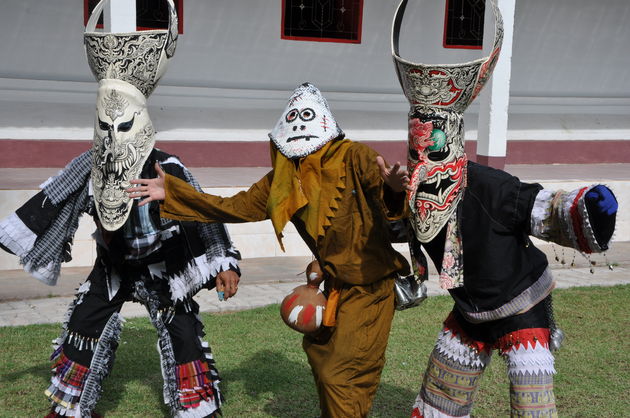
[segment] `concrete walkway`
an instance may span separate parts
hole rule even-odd
[[[73,297],[74,291],[87,276],[90,268],[64,268],[58,287],[49,287],[28,276],[25,272],[16,270],[0,271],[0,326],[13,326],[43,323],[54,323],[62,320]],[[237,296],[225,302],[219,302],[215,291],[201,291],[196,297],[202,312],[223,312],[250,309],[278,303],[295,287],[305,282],[304,270],[311,257],[247,258],[240,263],[243,275]],[[630,242],[616,242],[606,255],[593,255],[590,259],[596,263],[591,274],[590,262],[578,253],[555,246],[546,245],[539,247],[547,254],[558,288],[565,288],[577,286],[612,286],[622,284],[630,284]],[[122,315],[127,318],[147,315],[143,305],[135,303],[128,303],[123,306]],[[436,272],[430,271],[431,275],[428,286],[430,296],[447,293],[438,288]],[[607,260],[614,265],[611,271],[607,265]],[[569,267],[573,260],[574,266]]]

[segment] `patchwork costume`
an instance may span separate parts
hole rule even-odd
[[[91,416],[101,395],[103,380],[111,371],[123,323],[120,311],[124,302],[135,301],[144,304],[158,333],[158,349],[164,381],[164,399],[175,417],[205,417],[217,413],[223,400],[218,385],[219,379],[208,343],[202,340],[204,327],[198,317],[199,307],[192,298],[201,288],[214,288],[217,273],[228,270],[238,271],[239,253],[234,249],[224,225],[173,221],[160,218],[157,203],[140,207],[124,193],[132,178],[155,177],[154,163],[159,162],[164,170],[197,190],[201,189],[189,171],[176,157],[153,148],[155,135],[146,104],[146,98],[153,90],[175,49],[177,20],[173,3],[169,1],[170,29],[121,34],[92,32],[104,3],[98,4],[88,24],[85,40],[89,63],[99,83],[93,148],[77,157],[57,175],[44,183],[41,191],[11,215],[0,222],[0,242],[3,248],[19,256],[25,270],[46,284],[56,285],[62,262],[70,260],[71,246],[81,214],[88,213],[96,222],[97,257],[90,275],[80,287],[65,319],[61,336],[54,341],[52,380],[46,393],[52,404],[51,416]]]
[[[488,2],[494,13],[496,25],[493,49],[488,57],[464,64],[436,65],[417,64],[403,59],[398,54],[398,37],[407,0],[402,0],[393,22],[392,49],[395,66],[403,90],[410,103],[408,167],[413,191],[408,193],[407,200],[410,211],[410,245],[416,276],[426,279],[426,261],[421,248],[426,251],[438,269],[440,286],[448,290],[455,302],[453,310],[446,320],[430,359],[413,411],[413,417],[470,417],[475,392],[493,350],[497,349],[506,361],[510,381],[511,415],[522,417],[557,417],[553,389],[554,359],[550,350],[559,346],[562,334],[553,321],[551,294],[554,284],[545,255],[531,244],[530,235],[587,253],[605,251],[614,230],[617,204],[612,192],[602,185],[581,188],[570,192],[545,190],[538,184],[527,184],[504,172],[467,161],[464,151],[463,113],[488,80],[499,56],[503,33],[501,16],[495,1]]]
[[[393,279],[398,275],[409,273],[408,262],[382,238],[388,234],[387,220],[402,216],[402,199],[385,187],[376,162],[377,153],[365,146],[345,139],[320,92],[309,83],[296,88],[283,115],[270,135],[273,170],[247,190],[227,198],[201,194],[174,176],[166,176],[164,185],[166,196],[161,208],[162,216],[187,221],[240,223],[271,219],[280,244],[284,226],[291,220],[326,274],[325,283],[328,300],[324,314],[324,330],[318,335],[304,337],[303,347],[308,357],[319,393],[322,417],[367,417],[380,379],[389,332],[394,311]],[[398,207],[385,205],[389,201],[398,203]]]

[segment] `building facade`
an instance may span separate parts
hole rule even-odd
[[[160,146],[181,156],[189,166],[269,166],[268,135],[293,88],[307,80],[322,89],[348,138],[368,142],[391,159],[405,159],[408,107],[393,70],[390,43],[391,21],[399,0],[371,0],[336,2],[272,0],[181,0],[181,33],[176,56],[149,103]],[[510,77],[501,86],[509,91],[506,163],[565,163],[630,162],[630,24],[630,4],[625,0],[554,0],[511,0],[515,5],[513,18],[505,18],[513,31]],[[22,167],[63,166],[71,158],[91,145],[96,87],[83,52],[82,37],[88,0],[22,0],[2,2],[0,18],[0,129],[0,167]],[[448,0],[410,1],[403,25],[400,52],[405,59],[435,63],[463,62],[483,56],[484,50],[443,47]],[[341,22],[354,25],[348,39],[331,41],[329,32],[323,42],[306,29],[300,39],[300,22],[288,20],[287,7],[320,7],[322,3],[333,3],[337,16],[342,8],[354,12],[353,19]],[[466,135],[471,156],[476,155],[477,123],[482,100],[476,101],[466,115]],[[324,20],[313,23],[322,27],[328,23]]]

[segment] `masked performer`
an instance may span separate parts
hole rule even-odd
[[[383,237],[387,235],[387,219],[402,215],[402,186],[395,191],[384,185],[384,181],[403,184],[407,173],[397,167],[386,170],[379,156],[380,173],[376,162],[377,154],[368,147],[345,139],[324,98],[316,87],[307,83],[298,87],[290,98],[285,111],[270,134],[273,170],[247,190],[229,198],[201,194],[184,182],[170,175],[149,181],[132,181],[148,185],[130,191],[132,196],[150,196],[143,201],[164,200],[161,208],[162,216],[182,220],[209,222],[253,222],[270,218],[281,246],[282,230],[289,220],[293,223],[324,271],[328,300],[324,316],[324,330],[316,336],[306,336],[302,344],[311,365],[319,393],[322,417],[362,417],[367,415],[377,388],[384,362],[384,354],[394,310],[393,279],[398,274],[405,274],[409,267],[406,261]],[[390,199],[398,204],[398,208],[385,205]]]
[[[154,148],[155,134],[147,109],[146,98],[153,90],[175,48],[177,20],[173,3],[169,0],[170,29],[121,34],[92,32],[103,3],[99,3],[86,29],[85,45],[91,69],[99,81],[96,110],[94,142],[92,149],[76,158],[56,176],[44,183],[43,189],[14,213],[0,223],[0,241],[4,247],[19,256],[24,269],[48,285],[54,285],[58,278],[61,261],[69,261],[70,247],[82,212],[92,215],[98,227],[94,235],[97,245],[97,257],[92,271],[70,307],[61,336],[55,342],[51,385],[46,392],[53,406],[49,416],[90,416],[101,394],[103,379],[111,371],[122,325],[122,319],[119,313],[124,302],[131,300],[145,304],[158,335],[158,347],[164,380],[164,399],[175,417],[201,417],[214,415],[220,407],[219,379],[208,343],[203,341],[203,326],[198,317],[199,305],[191,298],[201,289],[222,285],[227,298],[236,291],[239,254],[232,246],[226,230],[221,224],[201,224],[160,219],[158,204],[139,207],[125,192],[131,178],[155,176],[154,166],[157,161],[170,174],[200,191],[199,186],[190,173],[177,158]]]
[[[498,58],[503,35],[502,20],[495,1],[490,2],[496,23],[494,47],[490,56],[466,64],[444,65],[422,65],[403,60],[398,53],[398,35],[407,0],[402,0],[396,13],[392,35],[392,47],[397,74],[405,94],[411,105],[409,116],[409,170],[413,173],[407,198],[411,214],[411,249],[417,270],[424,270],[426,262],[419,247],[424,248],[440,272],[440,286],[449,291],[455,303],[433,350],[413,412],[413,417],[455,417],[470,416],[475,391],[493,350],[497,349],[507,362],[512,416],[550,417],[557,415],[553,390],[554,358],[549,349],[559,345],[562,332],[554,327],[550,295],[554,285],[545,255],[530,243],[530,235],[589,253],[606,250],[614,229],[617,203],[611,191],[602,185],[581,188],[570,192],[545,190],[538,184],[527,184],[504,172],[467,161],[464,151],[463,112],[477,95],[490,76]]]
[[[455,303],[433,350],[413,412],[413,417],[461,417],[470,415],[475,390],[495,348],[506,361],[508,369],[512,417],[549,417],[557,415],[553,390],[554,359],[549,349],[559,344],[560,331],[554,328],[550,296],[554,285],[545,255],[531,244],[530,235],[589,253],[606,250],[614,229],[617,202],[610,190],[602,185],[581,188],[570,192],[545,190],[538,184],[527,184],[504,172],[467,161],[464,151],[463,112],[474,99],[490,76],[499,54],[503,34],[501,17],[495,1],[487,3],[493,8],[496,25],[494,46],[490,56],[469,63],[450,65],[422,65],[403,60],[398,53],[398,35],[407,0],[402,0],[396,13],[392,35],[392,47],[396,70],[404,92],[411,105],[409,116],[409,152],[408,169],[412,173],[408,202],[411,213],[411,249],[416,270],[423,271],[427,265],[419,247],[424,248],[438,269],[440,286],[449,291]]]

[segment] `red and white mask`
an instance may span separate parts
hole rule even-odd
[[[462,196],[465,185],[465,169],[467,161],[464,151],[464,111],[477,96],[490,77],[498,59],[503,37],[503,27],[501,15],[495,0],[486,3],[492,8],[495,18],[495,37],[492,50],[488,56],[474,61],[460,64],[430,65],[411,62],[400,57],[398,50],[399,33],[407,0],[401,0],[394,18],[392,33],[392,53],[397,74],[404,93],[410,104],[409,121],[409,145],[408,164],[413,192],[408,193],[408,202],[413,216],[411,223],[420,242],[430,242],[446,224],[453,214]]]

